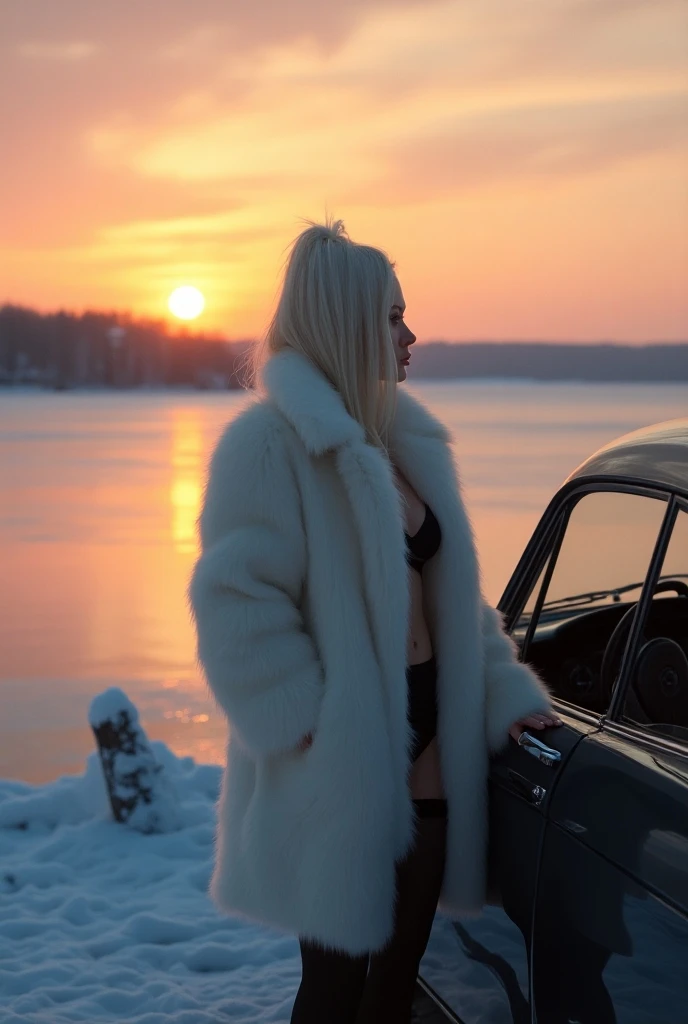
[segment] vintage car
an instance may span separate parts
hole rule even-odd
[[[547,508],[498,605],[525,661],[537,669],[549,686],[564,727],[525,735],[492,761],[490,783],[490,881],[492,902],[479,917],[450,921],[438,914],[419,975],[416,1020],[485,1024],[688,1024],[688,418],[665,422],[627,434],[597,451],[570,475]]]

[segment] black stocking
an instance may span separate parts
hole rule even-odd
[[[446,856],[447,805],[445,800],[413,800],[418,817],[416,841],[404,860],[398,863],[396,869],[397,880],[394,930],[387,946],[371,955],[369,969],[355,1024],[409,1024],[410,1020],[420,962],[425,952],[431,931],[444,875]]]
[[[356,958],[343,952],[324,948],[318,944],[299,937],[302,962],[302,979],[292,1011],[289,1024],[353,1024],[365,983],[369,960],[368,953]]]
[[[386,947],[371,954],[354,957],[340,951],[328,950],[315,943],[299,938],[303,966],[301,982],[292,1011],[291,1024],[405,1024],[410,1021],[419,966],[430,936],[444,873],[446,853],[446,800],[419,799],[413,801],[418,819],[416,824],[417,838],[405,859],[396,865],[396,894],[394,931]]]

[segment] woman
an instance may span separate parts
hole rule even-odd
[[[479,910],[484,901],[488,755],[523,730],[556,724],[545,687],[532,671],[520,662],[496,611],[483,602],[472,534],[460,494],[446,428],[402,388],[414,336],[404,322],[404,299],[391,261],[381,250],[351,242],[340,221],[306,228],[293,245],[276,311],[253,365],[256,393],[223,432],[212,455],[199,523],[201,553],[189,583],[189,600],[197,632],[199,662],[230,727],[211,894],[219,909],[299,936],[303,972],[291,1022],[408,1022],[419,964],[427,943],[436,907],[450,915]]]

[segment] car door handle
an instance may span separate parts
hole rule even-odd
[[[559,751],[549,747],[526,731],[520,734],[517,744],[544,764],[548,766],[555,766],[561,759],[561,754]]]
[[[528,779],[512,769],[507,769],[507,775],[508,779],[513,788],[521,795],[525,797],[536,806],[540,806],[546,794],[546,789]]]

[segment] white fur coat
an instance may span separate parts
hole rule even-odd
[[[221,910],[356,954],[382,947],[392,933],[396,860],[402,858],[413,839],[414,817],[409,787],[411,732],[407,719],[406,650],[410,600],[402,502],[386,455],[365,441],[363,428],[348,414],[338,393],[310,362],[292,350],[273,356],[262,373],[267,396],[252,396],[221,436],[212,455],[199,522],[201,552],[189,582],[188,597],[197,633],[197,655],[209,685],[230,726],[226,768],[220,800],[216,860],[210,893]],[[479,910],[484,901],[488,755],[506,743],[508,727],[525,714],[550,708],[546,690],[534,673],[517,660],[515,644],[504,634],[500,615],[482,600],[473,536],[462,500],[446,428],[401,386],[393,435],[394,460],[422,499],[427,500],[442,528],[441,550],[423,569],[424,597],[438,670],[438,741],[448,808],[447,864],[438,909],[451,914]],[[313,746],[300,753],[296,745],[310,730]]]

